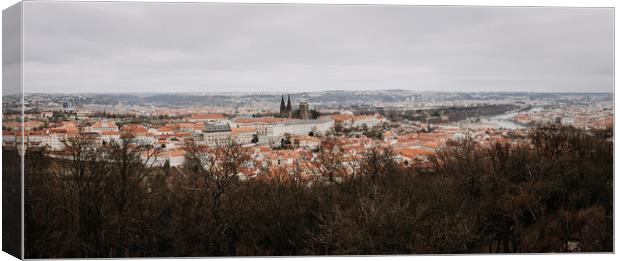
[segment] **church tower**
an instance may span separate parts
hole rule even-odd
[[[290,95],[288,95],[288,99],[286,107],[286,111],[287,115],[288,118],[292,118],[292,108],[291,104]]]
[[[309,105],[308,103],[305,99],[301,101],[299,108],[300,118],[303,120],[308,120],[309,118]]]
[[[283,93],[281,97],[280,112],[280,116],[283,117],[287,117],[284,115],[287,115],[285,102],[284,100]]]

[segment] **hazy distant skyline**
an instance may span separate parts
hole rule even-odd
[[[27,93],[40,92],[209,92],[236,91],[301,92],[308,91],[402,89],[417,91],[480,91],[613,92],[613,8],[546,8],[361,5],[243,4],[103,2],[34,2],[24,3],[24,88]]]

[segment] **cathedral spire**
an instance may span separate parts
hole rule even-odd
[[[281,99],[280,110],[280,115],[283,116],[286,114],[286,108],[284,98],[282,93]]]
[[[292,116],[292,108],[291,104],[290,95],[288,95],[288,99],[286,107],[286,111],[288,115],[289,118],[293,117]]]

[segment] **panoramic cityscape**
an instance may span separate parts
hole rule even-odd
[[[308,93],[276,94],[261,93],[255,94],[165,94],[121,95],[85,94],[81,95],[33,94],[25,96],[24,129],[20,129],[20,113],[10,109],[18,107],[19,98],[4,97],[3,146],[14,146],[23,142],[27,148],[47,148],[51,153],[64,151],[67,138],[83,135],[88,137],[99,146],[121,141],[122,135],[131,134],[138,141],[152,146],[158,155],[143,154],[142,158],[148,165],[178,167],[185,163],[185,144],[189,141],[209,147],[223,146],[232,142],[252,151],[252,160],[239,174],[241,178],[267,178],[274,168],[284,168],[293,173],[297,165],[310,166],[317,158],[317,150],[328,141],[338,144],[346,164],[351,166],[373,146],[388,146],[393,148],[399,162],[423,161],[448,142],[471,138],[481,145],[488,146],[496,142],[517,144],[526,140],[530,128],[541,125],[554,124],[585,129],[603,129],[613,127],[613,93],[421,93],[399,90],[357,92],[341,91]],[[310,178],[318,171],[305,167],[301,177]]]
[[[88,209],[98,208],[104,211],[105,202],[112,199],[108,214],[101,213],[90,218],[116,214],[123,224],[111,219],[111,228],[135,225],[144,228],[130,213],[121,214],[123,209],[135,205],[125,200],[156,200],[134,210],[140,219],[163,218],[176,232],[180,225],[200,231],[172,236],[164,232],[158,240],[190,243],[202,238],[219,241],[233,233],[248,233],[247,238],[212,246],[199,244],[198,251],[175,247],[167,250],[140,250],[145,252],[114,252],[109,256],[138,256],[155,254],[164,256],[431,253],[496,253],[562,251],[606,251],[611,249],[611,221],[605,209],[596,206],[568,214],[573,205],[586,199],[573,193],[575,189],[592,200],[610,202],[611,174],[613,111],[613,93],[443,93],[382,90],[378,91],[338,91],[303,93],[101,94],[29,94],[24,96],[24,115],[11,109],[19,107],[20,96],[5,96],[3,103],[3,145],[5,155],[17,153],[13,148],[26,152],[26,190],[49,185],[40,178],[57,177],[54,187],[27,194],[33,207],[42,203],[37,199],[88,192],[96,194],[77,199]],[[406,212],[385,217],[389,220],[418,212],[414,227],[406,223],[393,233],[418,233],[419,240],[435,236],[436,230],[418,220],[441,213],[449,219],[439,222],[470,222],[474,216],[460,217],[454,206],[425,209],[418,206],[408,211],[408,204],[443,204],[454,201],[463,207],[472,204],[469,200],[480,200],[471,209],[484,208],[488,197],[500,196],[498,209],[491,208],[478,222],[497,222],[494,228],[482,223],[470,223],[479,228],[442,231],[466,239],[448,239],[409,246],[393,247],[389,240],[369,249],[357,237],[381,238],[390,234],[367,231],[352,238],[326,238],[322,226],[341,226],[349,217],[325,211],[335,219],[318,227],[318,232],[310,232],[315,221],[320,223],[320,207],[338,207],[341,202],[321,199],[322,193],[341,198],[355,191],[354,195],[371,188],[381,190],[353,200],[353,210],[365,211],[365,200],[415,200],[390,210]],[[535,225],[543,222],[552,227],[556,221],[536,218],[550,210],[548,204],[559,204],[567,216],[560,220],[582,228],[557,232],[541,230]],[[402,197],[403,189],[418,191],[453,189],[469,195],[463,199],[426,199],[433,191],[421,198]],[[269,221],[248,220],[259,230],[236,231],[244,226],[235,221],[222,231],[220,215],[235,219],[240,213]],[[114,244],[132,244],[139,249],[152,244],[140,239],[118,241],[131,233],[119,230],[108,235]],[[32,221],[44,218],[43,224],[60,218],[44,204],[32,212]],[[176,221],[148,214],[163,206],[181,208]],[[107,226],[80,222],[81,232],[94,243],[100,240],[91,234]],[[274,197],[298,196],[283,206],[302,212],[288,213],[276,205],[262,209],[260,204],[283,204]],[[96,256],[109,255],[98,251],[119,251],[118,246],[98,246],[102,249],[83,252],[78,256]],[[596,157],[577,166],[568,166],[571,157]],[[449,182],[418,180],[428,173],[438,179],[447,175]],[[385,221],[350,221],[360,226],[381,224]],[[568,183],[550,189],[539,189],[550,182]],[[511,184],[503,193],[491,188],[500,184]],[[528,199],[529,192],[550,197],[536,200]],[[283,211],[285,216],[262,213],[267,209]],[[247,240],[259,246],[237,249]],[[322,202],[318,209],[307,205],[309,200]],[[41,254],[48,241],[33,246]],[[499,203],[517,198],[523,205]],[[231,202],[249,204],[250,209],[235,207]],[[593,192],[583,179],[593,182],[598,189]],[[274,228],[272,222],[285,222],[284,228]],[[108,190],[125,199],[108,198]],[[259,185],[268,186],[253,192],[245,191]],[[527,237],[544,232],[546,239]],[[416,242],[396,238],[399,245]],[[210,211],[187,214],[208,206]],[[508,175],[506,181],[498,181],[496,175]],[[513,185],[530,191],[511,191]],[[560,191],[577,198],[564,199]],[[602,171],[597,178],[587,178],[597,171]],[[201,222],[190,221],[195,215],[202,218]],[[50,256],[73,255],[64,251]],[[283,187],[289,187],[289,192],[276,192]],[[253,194],[252,201],[240,195]],[[406,219],[383,224],[396,225]],[[465,162],[451,161],[465,156]],[[61,241],[62,248],[74,249]],[[574,171],[584,174],[565,176]],[[62,211],[67,206],[52,207]],[[12,164],[6,157],[3,165]],[[164,194],[151,194],[154,189]],[[475,175],[464,179],[459,175]],[[340,249],[345,242],[352,245]],[[195,228],[204,222],[207,227]]]
[[[278,4],[261,4],[27,1],[3,11],[3,91],[2,96],[3,250],[20,258],[85,258],[464,254],[568,253],[579,252],[613,253],[614,249],[614,111],[613,8]]]

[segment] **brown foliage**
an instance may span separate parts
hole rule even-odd
[[[241,180],[240,169],[251,163],[248,152],[234,143],[212,149],[188,144],[185,166],[166,168],[145,165],[138,156],[152,148],[138,144],[129,137],[101,149],[82,137],[67,141],[67,149],[62,156],[30,151],[26,156],[26,257],[122,257],[167,256],[300,255],[451,253],[581,251],[612,251],[612,224],[613,145],[610,140],[611,131],[587,131],[549,126],[536,129],[531,133],[530,142],[515,145],[499,144],[483,147],[467,139],[445,148],[427,164],[414,163],[407,166],[397,165],[389,148],[371,148],[357,163],[353,175],[348,174],[337,149],[324,145],[317,154],[318,162],[289,169],[270,167],[253,179]],[[322,178],[310,179],[302,177],[301,173],[315,173]]]

